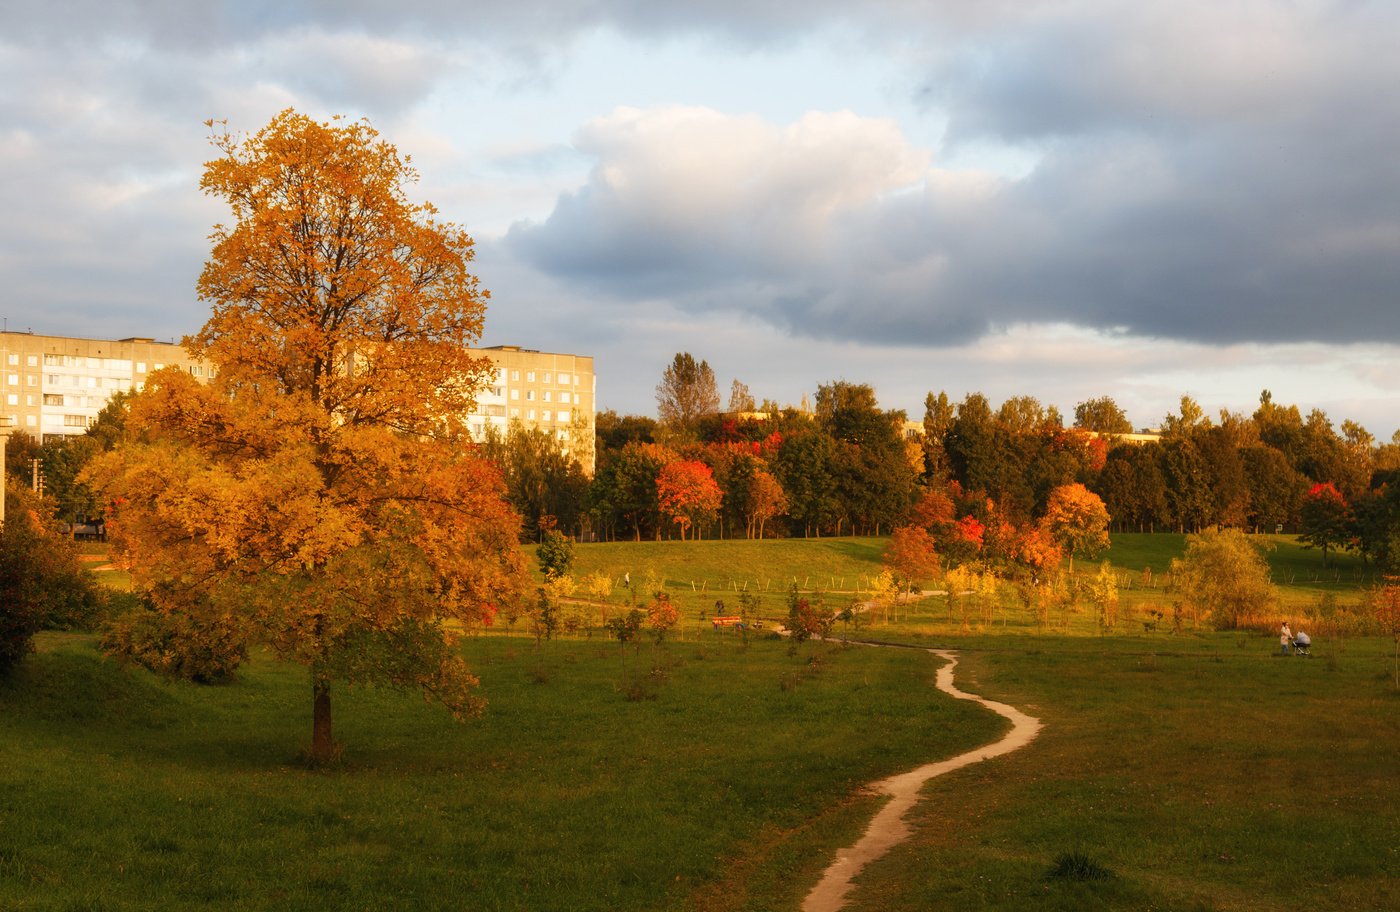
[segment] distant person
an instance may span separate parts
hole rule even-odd
[[[1293,638],[1289,622],[1285,621],[1281,624],[1280,635],[1281,655],[1289,655]]]

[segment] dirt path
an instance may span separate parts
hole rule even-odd
[[[840,852],[803,903],[802,912],[835,912],[843,907],[853,878],[869,863],[882,856],[892,847],[908,838],[911,830],[903,818],[919,799],[919,791],[928,780],[971,764],[1011,752],[1028,744],[1040,730],[1041,722],[1010,706],[961,691],[953,684],[953,671],[957,663],[956,654],[950,651],[930,649],[931,653],[948,661],[937,671],[936,688],[959,699],[975,701],[1010,720],[1013,727],[1008,734],[993,744],[975,749],[947,760],[927,764],[911,771],[875,782],[869,788],[891,796],[891,800],[878,812],[857,844]]]

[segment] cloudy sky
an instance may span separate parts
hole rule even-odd
[[[653,415],[660,371],[678,350],[709,360],[725,392],[735,376],[763,398],[793,403],[834,378],[873,384],[883,405],[921,415],[925,392],[1034,395],[1068,414],[1084,399],[1112,394],[1138,425],[1157,424],[1184,393],[1214,410],[1252,410],[1265,387],[1280,401],[1359,420],[1383,440],[1400,425],[1400,3],[1304,0],[771,0],[399,1],[361,0],[0,0],[0,313],[9,329],[71,335],[181,337],[206,319],[193,287],[221,209],[197,190],[211,117],[253,132],[286,106],[319,118],[365,116],[421,169],[415,190],[478,239],[477,272],[494,294],[483,342],[595,355],[601,407]]]

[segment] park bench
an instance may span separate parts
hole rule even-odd
[[[717,630],[724,627],[742,627],[744,624],[742,616],[717,616],[711,619],[713,628]]]

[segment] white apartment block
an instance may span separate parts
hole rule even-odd
[[[488,385],[478,396],[477,405],[469,419],[470,430],[476,439],[483,439],[489,427],[504,435],[511,423],[518,422],[527,429],[538,429],[555,438],[566,453],[573,455],[591,476],[594,469],[593,429],[596,410],[596,381],[592,356],[543,352],[507,345],[472,350],[474,354],[486,356],[495,364],[496,370]]]
[[[114,393],[143,389],[149,373],[174,364],[202,381],[213,375],[211,366],[190,357],[181,345],[134,337],[120,340],[100,340],[0,331],[0,416],[10,416],[14,427],[41,441],[59,436],[83,434]],[[550,434],[591,473],[594,469],[593,438],[596,398],[596,385],[592,357],[531,350],[510,345],[470,350],[491,360],[497,368],[467,422],[475,438],[483,439],[487,427],[495,427],[503,436],[512,422]]]
[[[199,379],[207,379],[207,364],[190,358],[182,346],[136,337],[119,340],[100,340],[0,331],[0,415],[9,417],[15,430],[23,431],[41,442],[53,438],[84,433],[114,393],[143,389],[148,373],[174,364]]]

